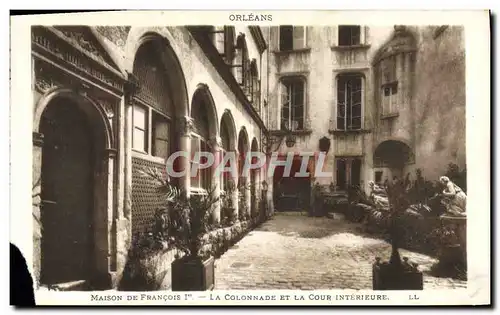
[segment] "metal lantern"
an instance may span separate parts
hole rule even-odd
[[[327,152],[329,151],[331,142],[329,138],[325,136],[319,140],[319,148],[321,152]]]
[[[287,135],[285,143],[286,143],[286,146],[290,148],[294,146],[296,142],[296,141],[295,137],[291,134],[290,134],[288,135]]]

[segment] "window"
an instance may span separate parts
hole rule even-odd
[[[219,53],[221,57],[225,59],[226,63],[231,63],[233,58],[234,42],[234,26],[214,26],[207,30],[215,47]]]
[[[240,34],[240,36],[238,36],[236,48],[236,54],[234,62],[232,66],[234,70],[234,75],[236,80],[241,86],[245,87],[248,81],[247,77],[249,71],[248,66],[249,68],[248,52],[244,36],[244,34]]]
[[[380,185],[382,183],[382,179],[383,173],[382,171],[376,171],[375,174],[375,183]]]
[[[200,163],[206,163],[206,157],[199,155],[201,159],[195,159],[196,152],[211,152],[210,147],[208,144],[206,139],[197,134],[192,134],[191,141],[191,147],[192,157],[191,161],[192,167],[197,164],[199,168]],[[211,173],[210,168],[199,169],[198,167],[198,172],[193,176],[191,178],[191,188],[198,188],[208,190],[211,188]]]
[[[339,26],[338,35],[338,45],[341,46],[349,46],[360,45],[361,43],[361,27],[358,25],[341,25]]]
[[[394,84],[388,84],[383,86],[382,89],[382,114],[385,115],[392,114],[396,112],[397,112],[397,96],[398,88],[397,83],[392,83]]]
[[[223,160],[226,154],[230,147],[229,138],[229,134],[228,129],[225,122],[224,119],[221,125],[221,133],[220,131],[222,145],[220,157],[220,161],[224,161]],[[229,185],[229,181],[231,173],[229,172],[222,172],[221,174],[222,178],[221,185],[221,191],[224,191],[228,189]],[[230,166],[230,162],[229,159],[225,166],[226,167]]]
[[[302,49],[306,47],[306,36],[305,38],[306,30],[306,26],[295,26],[288,25],[284,26],[279,26],[279,51],[286,51],[293,50]]]
[[[260,109],[260,82],[258,74],[257,66],[256,61],[257,60],[253,59],[250,66],[251,84],[250,95],[251,93],[251,101],[255,109],[258,110]]]
[[[156,51],[155,42],[149,42],[139,48],[134,65],[134,74],[136,75],[141,87],[133,100],[133,113],[132,117],[133,123],[132,146],[133,149],[142,153],[166,159],[169,155],[171,143],[170,133],[171,127],[172,106],[168,81],[166,78],[165,68],[159,57],[156,57]]]
[[[224,56],[226,51],[226,47],[225,43],[226,43],[225,33],[224,26],[216,26],[213,33],[214,37],[214,44],[216,48],[220,55]]]
[[[340,75],[337,80],[337,129],[342,130],[357,130],[361,129],[362,121],[362,100],[363,94],[362,77],[359,75]]]
[[[170,124],[166,116],[147,106],[143,106],[138,104],[134,104],[133,109],[133,141],[132,148],[136,151],[167,159],[170,151]],[[151,120],[148,118],[150,117],[149,113],[151,110]],[[149,137],[151,137],[151,142],[149,141]]]
[[[161,115],[155,112],[153,114],[153,134],[152,138],[153,154],[155,156],[162,157],[166,159],[168,158],[170,150],[169,149],[169,137],[170,133],[168,121]]]
[[[297,78],[289,78],[281,80],[281,102],[282,106],[281,113],[281,129],[286,130],[303,130],[304,126],[304,118],[305,96],[304,94],[305,84],[304,80]]]
[[[388,57],[381,61],[382,73],[382,83],[384,84],[391,83],[397,81],[396,70],[396,55],[395,55]]]
[[[133,149],[144,152],[148,152],[147,143],[147,110],[144,106],[134,105],[133,108],[133,123],[134,127],[133,134]]]
[[[198,99],[193,106],[192,115],[194,126],[191,136],[191,162],[192,166],[196,164],[205,163],[207,158],[201,155],[202,152],[211,152],[211,148],[208,143],[209,133],[209,128],[206,109],[209,107],[203,100]],[[198,169],[198,173],[191,176],[191,187],[208,190],[211,188],[211,169],[210,168]],[[196,152],[199,152],[198,159],[196,157]]]
[[[336,159],[336,186],[338,190],[346,190],[350,186],[359,186],[361,181],[361,159],[354,157],[341,157]]]

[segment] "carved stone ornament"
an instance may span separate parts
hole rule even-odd
[[[106,59],[103,55],[101,51],[95,46],[87,35],[73,28],[71,30],[65,29],[61,29],[62,32],[72,43],[77,45],[102,61],[108,63]]]
[[[98,99],[97,102],[103,109],[108,119],[112,119],[114,116],[115,115],[114,110],[114,106],[112,103],[105,99]]]
[[[222,138],[218,136],[211,138],[209,142],[210,146],[215,149],[217,148],[221,148],[222,146]]]
[[[54,87],[60,86],[60,84],[56,82],[55,82],[51,79],[43,77],[37,77],[35,81],[35,87],[37,90],[43,94],[44,93],[50,89]]]
[[[184,116],[183,118],[179,120],[180,124],[179,122],[180,131],[181,131],[183,135],[190,135],[191,133],[194,129],[194,119],[188,116]]]

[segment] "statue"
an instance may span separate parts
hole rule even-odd
[[[446,207],[447,213],[460,216],[465,216],[466,208],[466,201],[467,197],[460,187],[453,183],[449,178],[445,176],[440,176],[440,182],[446,187],[442,192],[443,199],[442,202]]]
[[[370,180],[369,185],[371,189],[371,193],[370,196],[372,200],[377,208],[388,209],[389,207],[389,202],[386,189],[377,185],[372,181],[371,182]]]

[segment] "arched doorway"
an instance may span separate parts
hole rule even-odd
[[[408,144],[398,140],[387,140],[380,143],[376,148],[374,152],[374,168],[378,169],[380,170],[376,170],[376,179],[382,178],[382,181],[386,179],[391,180],[395,177],[399,179],[404,177],[406,165],[413,162],[413,153]]]
[[[95,203],[94,195],[95,183],[95,174],[97,163],[97,155],[102,153],[102,144],[94,138],[99,130],[92,125],[88,115],[79,105],[87,106],[87,111],[92,107],[88,104],[79,104],[74,98],[58,97],[49,102],[42,114],[40,120],[39,130],[44,136],[42,151],[41,180],[41,205],[40,220],[42,225],[41,230],[41,260],[40,283],[45,284],[57,284],[90,279],[94,259],[93,218]]]
[[[191,116],[193,120],[193,129],[191,133],[191,151],[192,163],[206,163],[205,157],[199,160],[193,159],[198,151],[200,153],[213,153],[218,154],[215,141],[218,133],[217,115],[215,111],[215,106],[211,95],[206,85],[200,84],[194,94],[191,109]],[[212,168],[200,168],[197,174],[191,176],[191,193],[207,191],[214,189],[219,184],[218,181],[212,182]]]
[[[277,211],[309,211],[311,203],[311,175],[313,172],[310,159],[306,171],[310,176],[299,176],[302,163],[302,158],[299,156],[295,156],[292,162],[290,173],[290,175],[284,174],[285,168],[284,166],[277,166],[273,174],[274,200]],[[286,156],[282,156],[279,160],[286,160]]]

